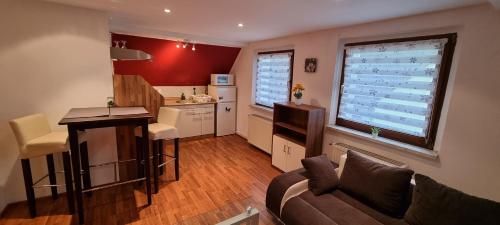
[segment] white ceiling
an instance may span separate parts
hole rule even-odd
[[[59,3],[101,10],[109,12],[111,31],[115,32],[137,34],[170,38],[186,38],[200,42],[227,45],[239,45],[250,42],[328,28],[343,26],[399,17],[487,2],[487,0],[45,0]],[[163,12],[164,8],[169,8],[172,12],[168,15]],[[244,23],[244,29],[237,28],[237,23]]]

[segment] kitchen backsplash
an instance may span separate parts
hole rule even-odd
[[[167,97],[180,97],[183,92],[187,98],[193,94],[193,88],[196,88],[196,93],[199,94],[205,94],[207,91],[207,86],[154,86],[154,87],[162,96]]]

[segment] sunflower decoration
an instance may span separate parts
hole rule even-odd
[[[295,84],[292,90],[293,94],[297,99],[301,99],[303,95],[302,93],[305,89],[303,85],[299,83],[298,83],[296,84]]]

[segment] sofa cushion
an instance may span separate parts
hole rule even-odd
[[[411,170],[403,168],[387,166],[370,160],[357,154],[352,151],[347,151],[347,159],[340,180],[339,188],[348,194],[382,212],[394,217],[402,217],[408,205],[407,197],[410,189],[410,181],[414,172]]]
[[[316,195],[320,195],[331,191],[339,185],[339,180],[335,171],[335,168],[331,162],[326,155],[317,156],[303,159],[301,161],[309,176],[309,182],[308,180],[309,189]]]
[[[357,209],[378,221],[379,222],[385,225],[407,225],[409,224],[405,222],[403,218],[398,218],[392,217],[380,212],[377,210],[359,201],[342,191],[337,189],[331,193],[332,195],[346,203]]]
[[[416,174],[415,177],[416,185],[413,192],[413,200],[404,218],[410,225],[439,225],[443,224],[466,225],[487,225],[500,224],[500,203],[472,196],[457,190],[438,183],[427,176]]]
[[[331,194],[325,194],[317,196],[310,191],[307,191],[291,199],[284,206],[282,214],[282,220],[288,225],[293,221],[314,221],[316,220],[325,221],[327,217],[331,222],[327,224],[352,225],[357,225],[361,224],[366,225],[382,225],[382,223],[373,218],[354,207]],[[315,221],[301,224],[316,224]],[[301,217],[308,217],[306,218],[299,218]]]

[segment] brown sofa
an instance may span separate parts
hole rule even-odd
[[[340,163],[340,167],[334,169],[340,178],[340,186],[334,187],[326,192],[314,194],[310,189],[312,178],[309,170],[301,169],[282,174],[273,179],[268,187],[266,199],[266,206],[271,213],[284,224],[291,225],[307,225],[312,224],[327,225],[379,225],[383,224],[392,225],[492,225],[500,224],[500,203],[472,196],[438,183],[427,176],[418,174],[415,175],[416,185],[411,182],[399,200],[401,204],[396,208],[399,212],[397,216],[389,215],[382,210],[365,199],[347,193],[342,176],[352,177],[353,159],[350,164],[344,160],[348,157],[343,156]],[[357,184],[371,196],[377,193],[377,189],[367,183],[369,175],[363,174]],[[385,179],[383,183],[389,184],[383,193],[391,192],[396,186],[392,186],[394,179]],[[382,197],[381,201],[390,201],[390,195],[378,195]],[[374,167],[364,165],[364,168],[374,168]],[[379,186],[381,181],[378,176],[377,180]]]
[[[292,188],[300,189],[302,181],[302,187],[307,186],[307,174],[304,169],[299,169],[294,171],[282,174],[274,179],[270,184],[267,191],[266,201],[266,205],[273,215],[279,219],[285,224],[290,225],[307,224],[330,225],[334,224],[345,225],[349,224],[356,225],[378,225],[382,224],[393,225],[401,225],[406,224],[402,218],[395,218],[384,214],[364,204],[345,193],[337,189],[330,193],[316,196],[309,190],[303,192],[295,196],[287,196]],[[287,202],[282,203],[285,197]]]

